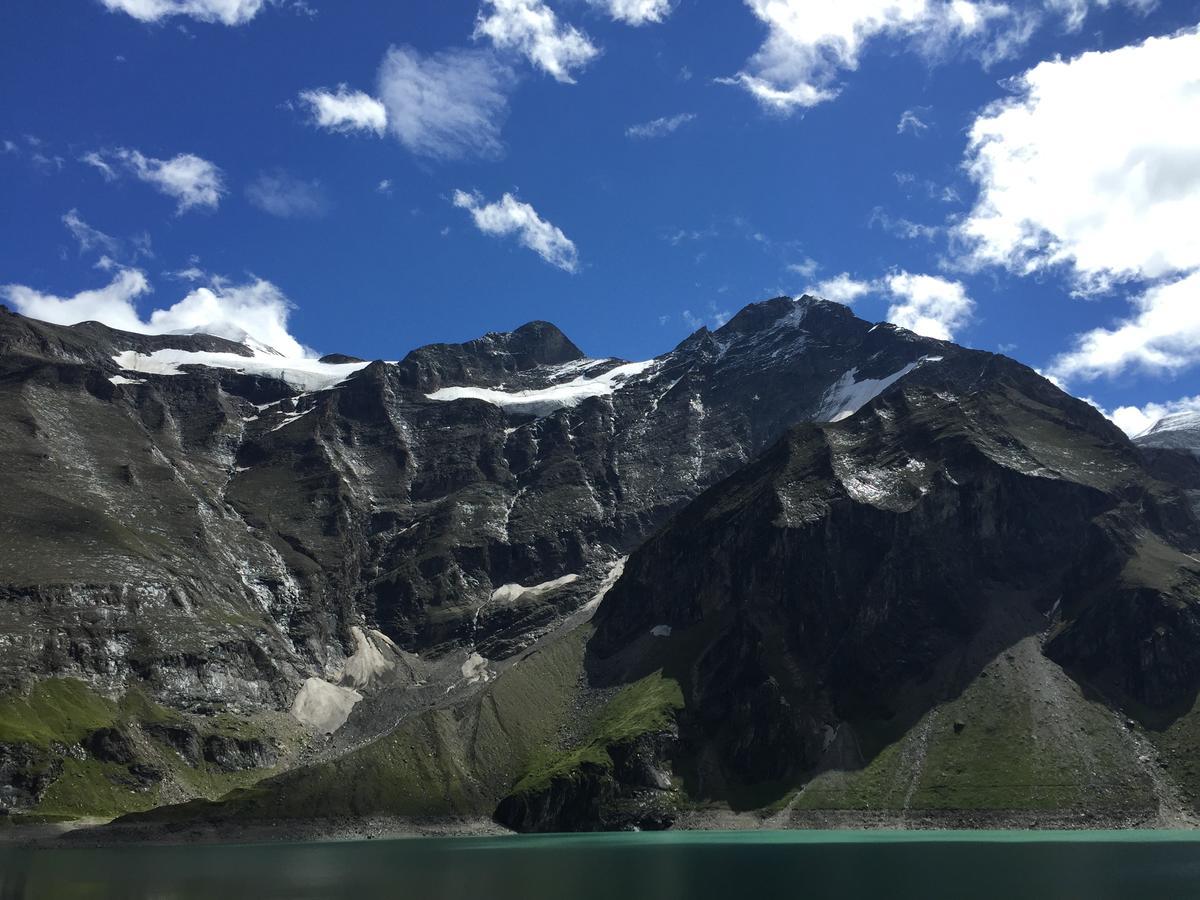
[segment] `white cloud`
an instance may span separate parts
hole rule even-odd
[[[324,190],[319,182],[301,180],[281,171],[263,174],[246,187],[246,196],[251,203],[267,213],[283,218],[314,218],[322,216],[328,211],[329,203]]]
[[[112,327],[128,331],[145,331],[133,303],[134,299],[152,290],[143,272],[133,269],[124,269],[117,274],[109,285],[99,289],[81,292],[67,299],[39,292],[23,285],[11,284],[0,286],[0,293],[15,310],[26,316],[57,324],[74,324],[85,321],[99,321]]]
[[[672,9],[671,0],[589,0],[593,6],[602,8],[613,18],[631,25],[638,26],[649,23],[659,23],[669,15]]]
[[[476,225],[483,233],[495,236],[515,235],[521,244],[537,253],[544,261],[573,274],[578,268],[578,257],[575,245],[559,228],[541,218],[532,206],[518,200],[511,194],[505,193],[499,201],[486,204],[478,192],[468,193],[457,189],[452,197],[454,205],[470,212]]]
[[[834,99],[840,90],[836,80],[840,71],[853,71],[866,44],[877,37],[905,38],[927,55],[938,55],[961,43],[984,38],[992,21],[1010,16],[1009,6],[996,2],[969,2],[965,0],[744,0],[751,10],[769,28],[766,40],[738,75],[721,81],[742,85],[766,108],[785,113]]]
[[[1047,368],[1051,375],[1065,382],[1077,379],[1091,380],[1104,375],[1113,375],[1129,369],[1137,369],[1154,374],[1172,374],[1200,362],[1200,270],[1178,279],[1153,285],[1134,300],[1134,314],[1110,328],[1097,328],[1078,336],[1073,349],[1056,357]]]
[[[374,97],[360,91],[351,91],[342,83],[335,92],[324,89],[302,91],[299,96],[301,101],[308,104],[314,125],[333,131],[345,133],[357,131],[366,131],[381,135],[385,133],[387,125],[387,112],[384,104]]]
[[[240,341],[250,337],[291,358],[311,356],[312,352],[300,344],[288,331],[287,324],[292,305],[276,285],[261,279],[236,286],[216,279],[210,286],[196,288],[170,307],[153,310],[147,319],[140,315],[133,301],[152,290],[145,274],[137,269],[121,269],[108,286],[65,298],[39,292],[26,286],[11,284],[0,287],[0,295],[22,314],[45,321],[65,325],[94,320],[120,330],[150,334],[177,333],[205,333]]]
[[[486,37],[499,49],[517,52],[560,82],[573,83],[572,70],[583,67],[600,53],[588,37],[573,26],[561,24],[554,12],[543,0],[485,0],[476,21],[474,35],[476,39]]]
[[[887,313],[887,320],[921,335],[943,340],[953,340],[956,331],[970,320],[974,305],[961,283],[930,275],[914,275],[901,270],[885,278],[882,283],[895,299]]]
[[[99,0],[110,11],[123,12],[141,21],[156,22],[168,17],[180,15],[206,22],[217,22],[227,25],[241,25],[253,19],[266,4],[266,0]]]
[[[1070,60],[1056,59],[1039,64],[1016,80],[1017,96],[995,103],[973,122],[967,170],[980,187],[979,200],[960,228],[976,263],[1000,264],[1022,273],[1060,264],[1071,267],[1081,291],[1106,287],[1115,281],[1136,278],[1159,278],[1200,268],[1200,241],[1195,237],[1200,216],[1200,86],[1200,32],[1193,30],[1106,52],[1092,52]]]
[[[484,51],[452,50],[426,56],[409,47],[393,47],[387,53],[379,73],[379,97],[386,109],[390,130],[401,143],[414,154],[439,159],[455,159],[473,156],[492,157],[501,154],[500,129],[507,114],[508,95],[514,80],[513,73]]]
[[[916,136],[920,136],[924,131],[928,130],[929,125],[921,119],[915,111],[910,109],[903,112],[897,125],[896,132],[901,135],[907,131]]]
[[[138,151],[123,148],[110,152],[91,152],[82,156],[82,161],[98,169],[110,181],[116,179],[119,174],[114,162],[142,181],[151,184],[161,192],[177,201],[177,215],[196,207],[216,208],[226,190],[221,170],[211,162],[192,154],[180,154],[168,160],[147,157]]]
[[[393,183],[391,179],[384,178],[379,182],[376,188],[377,192],[386,196],[391,196],[393,189]]]
[[[806,257],[801,262],[789,264],[785,267],[788,271],[806,278],[811,278],[820,269],[820,264],[814,259],[810,257]]]
[[[872,282],[856,280],[847,273],[843,272],[814,286],[807,292],[819,297],[848,305],[852,304],[860,297],[870,292],[876,288],[876,284]]]
[[[672,133],[684,125],[693,121],[698,117],[692,113],[682,113],[667,117],[661,117],[644,123],[631,126],[627,128],[625,133],[628,138],[647,139],[661,137]]]
[[[1166,416],[1181,413],[1200,413],[1200,396],[1192,396],[1162,403],[1148,403],[1141,407],[1131,406],[1120,407],[1106,414],[1115,424],[1132,437],[1142,433]]]

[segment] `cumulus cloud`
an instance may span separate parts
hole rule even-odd
[[[520,53],[534,65],[564,83],[573,83],[572,71],[586,65],[599,54],[599,50],[584,33],[572,26],[561,23],[552,9],[542,0],[485,0],[476,20],[474,35],[475,39],[486,38],[498,49]]]
[[[1106,414],[1115,424],[1132,437],[1141,434],[1166,416],[1181,413],[1200,413],[1200,396],[1192,396],[1162,403],[1148,403],[1143,406],[1122,406]]]
[[[1048,367],[1049,373],[1066,383],[1076,379],[1092,380],[1103,375],[1114,375],[1131,368],[1154,374],[1173,374],[1200,362],[1200,270],[1183,277],[1153,285],[1135,299],[1133,314],[1110,327],[1096,328],[1077,337],[1071,350],[1056,357]]]
[[[149,334],[178,333],[205,333],[240,341],[251,338],[274,349],[287,357],[304,357],[313,355],[290,334],[287,325],[292,306],[282,291],[270,282],[260,279],[237,285],[218,280],[207,286],[195,288],[172,306],[153,310],[147,318],[142,318],[134,302],[152,289],[144,273],[135,269],[121,269],[107,286],[68,297],[60,297],[17,284],[0,286],[0,295],[20,313],[40,320],[66,325],[95,320],[120,330]]]
[[[625,132],[627,137],[637,139],[650,139],[664,136],[674,132],[684,125],[694,121],[697,117],[692,113],[681,113],[673,116],[662,117],[643,123],[628,127]]]
[[[246,197],[253,205],[270,214],[283,218],[318,218],[328,211],[329,203],[324,190],[318,181],[307,181],[296,178],[283,171],[262,174],[246,188]]]
[[[1184,124],[1200,121],[1200,31],[1192,30],[1119,49],[1042,62],[1015,81],[1018,93],[987,108],[971,126],[967,168],[980,188],[978,202],[959,228],[977,263],[1001,264],[1023,274],[1058,264],[1070,267],[1082,291],[1106,288],[1117,280],[1161,278],[1200,267],[1200,242],[1194,237],[1200,216],[1200,129]]]
[[[767,39],[739,73],[721,81],[742,85],[766,108],[785,113],[831,100],[839,93],[838,74],[856,69],[865,46],[875,38],[887,37],[907,40],[927,55],[936,55],[964,42],[983,39],[992,21],[1008,17],[1011,9],[1003,3],[960,0],[744,0],[754,14],[768,27]]]
[[[543,260],[572,274],[578,270],[578,257],[575,245],[559,228],[541,218],[532,206],[516,199],[512,194],[505,193],[499,201],[487,204],[478,192],[468,193],[457,189],[452,197],[454,205],[470,212],[475,224],[483,233],[494,236],[515,235],[521,245],[536,252]]]
[[[807,292],[819,297],[848,305],[853,304],[858,298],[876,289],[876,283],[857,280],[844,272],[838,275],[820,282]]]
[[[144,324],[139,317],[132,301],[151,290],[150,285],[143,272],[133,269],[124,269],[119,272],[107,286],[98,289],[83,291],[69,298],[64,298],[39,292],[26,286],[15,284],[0,286],[0,294],[11,307],[26,316],[57,324],[73,324],[85,321],[98,321],[120,330],[145,332]]]
[[[115,180],[123,171],[130,174],[177,201],[177,215],[194,208],[217,208],[221,197],[226,191],[222,172],[216,165],[194,154],[180,154],[166,160],[148,157],[136,150],[121,148],[114,151],[92,152],[84,155],[81,160],[98,169],[107,180]]]
[[[894,299],[887,312],[887,320],[921,335],[943,340],[953,340],[955,333],[969,321],[975,304],[967,295],[963,284],[936,276],[910,274],[904,270],[892,274],[883,280],[883,285]]]
[[[328,130],[345,133],[357,131],[365,131],[380,135],[385,133],[387,125],[387,110],[383,103],[370,95],[360,91],[352,91],[343,83],[334,91],[323,89],[307,90],[300,93],[300,100],[308,105],[314,125]]]
[[[99,0],[107,9],[114,12],[123,12],[143,22],[156,22],[172,16],[186,16],[203,22],[216,22],[232,26],[244,24],[254,18],[266,6],[266,0]]]
[[[487,51],[453,50],[427,55],[408,47],[392,47],[387,54],[380,68],[378,94],[387,112],[387,121],[392,134],[413,154],[439,159],[455,159],[474,156],[493,157],[502,153],[500,130],[507,113],[508,98],[514,79],[512,71],[499,63]]]
[[[672,8],[670,0],[590,0],[591,4],[606,11],[613,19],[635,26],[663,21],[670,13]]]

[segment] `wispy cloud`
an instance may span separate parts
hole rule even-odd
[[[325,191],[319,182],[299,179],[283,171],[278,170],[270,173],[263,173],[246,187],[246,197],[255,206],[267,213],[282,218],[316,218],[326,214],[330,205]]]
[[[683,126],[695,120],[697,116],[693,113],[682,113],[667,117],[662,117],[643,123],[627,127],[625,132],[626,136],[633,139],[651,139],[665,136],[674,132]]]
[[[573,273],[578,270],[578,254],[574,243],[556,226],[542,218],[530,204],[518,200],[511,194],[505,193],[498,202],[486,203],[479,193],[456,190],[453,196],[454,205],[470,212],[477,228],[483,233],[494,236],[515,236],[521,245],[536,252],[543,260],[565,271]]]

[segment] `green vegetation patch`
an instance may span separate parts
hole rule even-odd
[[[83,682],[75,679],[56,678],[38,682],[25,693],[16,693],[0,698],[0,743],[27,744],[45,749],[56,743],[70,745],[76,743],[92,731],[113,725],[119,714],[118,705],[95,692]]]
[[[150,809],[158,804],[159,785],[147,787],[139,784],[126,767],[91,759],[81,760],[66,756],[63,762],[63,773],[49,787],[37,808],[37,815],[42,816],[76,818],[92,816],[106,818],[129,812]]]
[[[577,778],[589,763],[610,772],[613,764],[609,748],[670,727],[676,711],[684,708],[684,697],[678,681],[668,677],[659,670],[622,689],[598,712],[584,741],[570,750],[538,754],[513,789],[513,793],[520,794],[541,791],[557,778]]]
[[[967,688],[962,695],[929,711],[904,737],[881,750],[862,770],[825,772],[813,779],[795,799],[796,809],[994,809],[1023,810],[1089,808],[1138,808],[1153,805],[1152,788],[1137,766],[1136,750],[1111,712],[1090,701],[1049,662],[1032,669],[1024,663],[1000,660]]]

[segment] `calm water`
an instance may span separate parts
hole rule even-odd
[[[226,900],[281,898],[462,898],[466,900],[574,900],[578,898],[789,898],[858,897],[885,898],[1069,898],[1075,900],[1110,898],[1200,898],[1200,839],[1189,833],[1046,833],[1030,832],[918,833],[776,832],[772,833],[693,833],[403,840],[313,844],[118,848],[27,851],[0,847],[0,898],[220,898]]]

